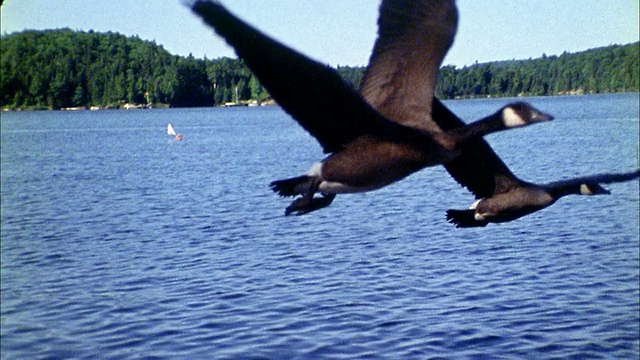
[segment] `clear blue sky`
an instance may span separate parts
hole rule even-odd
[[[496,60],[522,59],[539,57],[543,54],[558,55],[565,51],[574,52],[612,44],[623,44],[639,41],[639,0],[458,0],[460,21],[456,40],[444,63],[460,66]],[[31,29],[70,28],[76,30],[112,31],[127,35],[137,35],[144,40],[153,40],[173,54],[213,58],[236,55],[178,0],[5,0],[1,12],[0,26],[2,34]],[[376,34],[376,23],[379,0],[222,0],[224,4],[237,15],[276,38],[318,60],[333,65],[366,65]]]

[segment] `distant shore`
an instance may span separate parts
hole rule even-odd
[[[112,110],[135,110],[158,109],[181,108],[190,108],[188,107],[176,107],[161,103],[153,104],[141,104],[125,103],[121,105],[93,106],[87,106],[65,107],[56,109],[45,107],[18,107],[14,108],[10,107],[4,107],[0,110],[4,112],[17,111],[89,111]],[[259,101],[254,99],[250,100],[235,102],[228,102],[224,104],[213,106],[210,108],[242,107],[278,106],[278,104],[273,100]]]
[[[200,59],[173,55],[155,43],[119,34],[75,31],[68,29],[30,30],[2,36],[1,48],[2,80],[0,84],[0,109],[31,110],[67,109],[71,110],[120,109],[128,105],[130,109],[146,108],[144,104],[151,104],[150,108],[170,107],[255,106],[257,99],[264,101],[272,97],[242,60],[230,58]],[[440,67],[435,93],[439,99],[458,99],[610,93],[639,91],[640,77],[639,42],[623,45],[610,45],[574,53],[546,54],[534,59],[506,60],[475,64],[458,68],[451,64]],[[366,70],[364,66],[338,66],[333,69],[353,89],[359,88]],[[314,93],[302,85],[298,90],[302,96]]]
[[[189,107],[178,107],[167,104],[134,104],[124,103],[126,104],[115,106],[86,106],[68,107],[56,109],[43,107],[34,107],[16,108],[4,107],[0,110],[3,112],[35,111],[89,111],[112,110],[134,110],[157,109],[182,108],[191,108]],[[257,99],[236,102],[230,102],[210,107],[211,108],[248,107],[278,106],[277,102],[271,99],[259,102]],[[542,95],[536,96],[534,95],[520,94],[514,97],[528,97],[532,98],[539,97],[583,96],[584,95],[617,94],[627,94],[638,93],[634,91],[628,92],[605,92],[601,93],[591,92],[585,92],[582,88],[574,91],[564,92],[552,95]],[[492,99],[507,98],[512,98],[515,96],[509,95],[500,96],[492,95],[477,95],[470,96],[440,99],[445,101],[452,100]]]

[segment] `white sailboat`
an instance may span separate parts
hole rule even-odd
[[[175,140],[178,141],[182,140],[182,135],[176,133],[172,125],[169,123],[167,127],[167,134],[170,135],[175,136]]]
[[[169,135],[173,135],[173,136],[177,135],[172,125],[169,123],[167,127],[167,134]]]

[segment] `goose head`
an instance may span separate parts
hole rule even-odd
[[[611,192],[603,187],[596,183],[584,183],[580,185],[580,194],[583,195],[606,195],[611,194]]]
[[[503,107],[500,112],[503,123],[506,128],[520,127],[540,122],[553,120],[553,116],[545,113],[537,109],[528,103],[524,102],[514,102]]]

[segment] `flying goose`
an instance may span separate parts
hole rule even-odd
[[[634,180],[640,176],[640,169],[633,172],[594,175],[541,184],[535,184],[523,181],[516,177],[496,154],[484,139],[479,138],[467,142],[461,146],[460,153],[456,158],[444,165],[451,176],[475,195],[477,199],[468,210],[448,210],[446,216],[448,221],[458,227],[482,227],[492,222],[498,223],[511,221],[540,210],[553,204],[561,197],[574,194],[579,195],[598,195],[611,193],[600,185]],[[465,123],[456,116],[439,101],[434,98],[433,109],[433,118],[443,130],[448,131],[465,126]]]
[[[359,93],[342,80],[335,70],[310,59],[263,34],[230,13],[216,1],[196,0],[191,9],[229,43],[282,108],[315,138],[328,156],[304,175],[271,183],[271,188],[281,196],[301,196],[284,211],[286,215],[293,213],[300,215],[328,206],[338,193],[362,192],[378,189],[397,181],[425,167],[441,164],[453,159],[464,142],[493,132],[549,120],[554,118],[522,102],[509,104],[493,115],[469,125],[444,132],[431,118],[431,106],[439,67],[454,38],[457,25],[457,10],[453,0],[383,0],[380,9],[378,37]],[[313,198],[318,191],[323,197]]]

